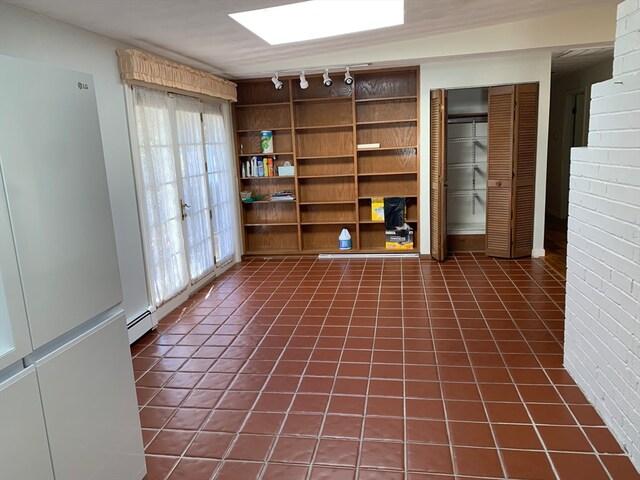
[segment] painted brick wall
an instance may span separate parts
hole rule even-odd
[[[640,0],[627,0],[619,4],[612,79],[593,86],[588,147],[572,149],[570,182],[566,319],[565,366],[608,425],[622,446],[631,456],[636,467],[640,469]]]

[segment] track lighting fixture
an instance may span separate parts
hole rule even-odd
[[[284,83],[278,79],[278,73],[275,73],[274,77],[271,78],[271,82],[272,81],[274,85],[276,90],[282,90],[284,86]]]
[[[328,87],[332,85],[333,82],[329,75],[328,69],[325,69],[323,76],[323,82],[324,86]]]
[[[347,85],[352,85],[354,82],[354,80],[349,71],[349,67],[346,67],[346,70],[344,78],[344,83]]]
[[[302,71],[299,78],[300,78],[300,88],[303,89],[307,89],[309,85],[308,81],[306,79],[304,71]]]

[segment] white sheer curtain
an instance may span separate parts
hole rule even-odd
[[[168,103],[168,97],[166,93],[134,87],[134,106],[139,150],[140,170],[139,174],[143,214],[145,218],[147,262],[150,269],[151,287],[154,305],[159,306],[185,289],[188,284],[188,277],[179,203],[179,189],[174,157],[174,149]]]
[[[213,235],[211,223],[203,142],[201,114],[203,104],[198,100],[182,96],[175,96],[175,103],[177,136],[180,156],[180,169],[182,176],[184,203],[189,206],[184,208],[187,215],[185,219],[187,248],[191,282],[195,282],[213,270],[215,266],[213,246]]]
[[[234,167],[232,163],[228,138],[222,106],[218,104],[210,104],[204,103],[203,121],[204,125],[206,159],[208,167],[210,203],[213,213],[215,247],[216,257],[219,263],[232,259],[235,253],[235,243],[236,231],[234,205],[235,198],[234,189]]]

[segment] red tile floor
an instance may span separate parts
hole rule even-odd
[[[183,305],[131,348],[148,466],[147,479],[316,480],[415,480],[492,479],[631,480],[640,478],[627,457],[562,366],[562,345],[564,286],[560,277],[538,260],[500,261],[464,253],[441,264],[421,259],[316,260],[311,258],[255,259],[239,263]]]

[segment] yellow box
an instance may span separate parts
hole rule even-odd
[[[378,222],[384,222],[384,198],[382,197],[371,198],[371,220]]]
[[[413,231],[410,227],[405,229],[388,231],[385,232],[385,249],[396,250],[414,250],[414,238]]]

